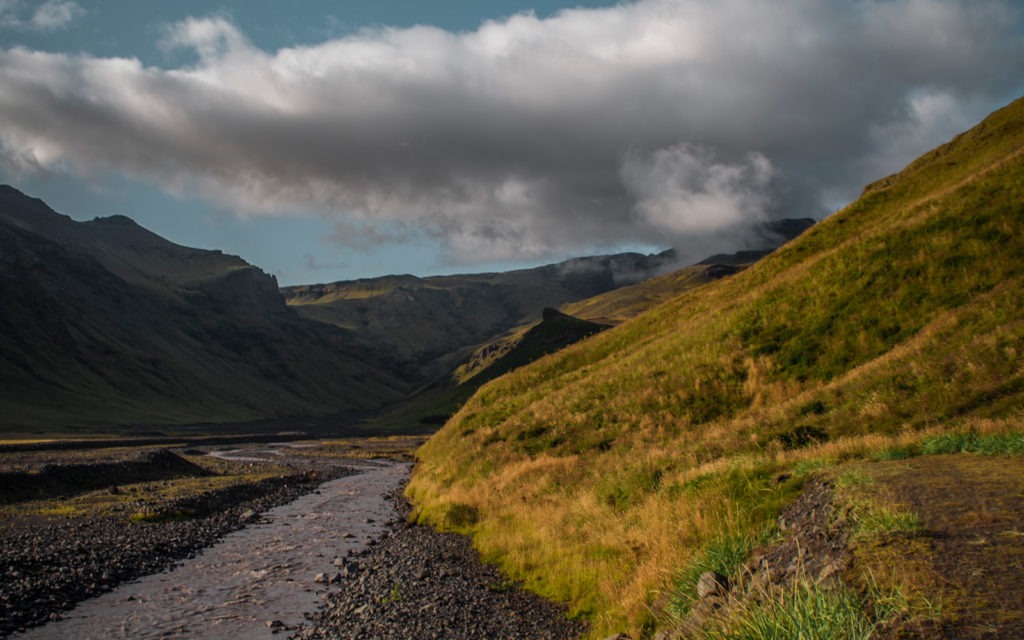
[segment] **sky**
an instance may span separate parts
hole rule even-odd
[[[1020,95],[1024,89],[1024,9],[1017,0],[643,0],[628,2],[538,0],[292,1],[0,0],[0,180],[79,220],[121,213],[176,243],[237,254],[289,284],[326,282],[399,273],[430,274],[503,270],[612,251],[678,249],[685,260],[750,246],[752,225],[785,216],[822,218],[855,199],[865,184],[893,172]]]

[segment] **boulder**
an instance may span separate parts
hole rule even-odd
[[[729,589],[729,582],[727,577],[715,571],[707,571],[702,574],[699,579],[697,585],[697,596],[702,599],[714,596],[723,596],[727,594]]]

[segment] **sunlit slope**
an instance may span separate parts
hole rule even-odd
[[[408,491],[424,521],[472,533],[481,551],[538,592],[569,602],[574,611],[594,617],[594,635],[649,626],[681,588],[674,580],[705,550],[732,535],[754,539],[773,524],[778,507],[796,494],[806,468],[903,446],[947,429],[1024,429],[1024,158],[1024,102],[1017,101],[890,177],[868,187],[861,198],[744,272],[693,290],[627,322],[488,384],[420,452],[420,462]]]
[[[561,310],[568,314],[593,321],[617,324],[635,316],[671,298],[725,276],[732,275],[756,261],[751,261],[734,265],[710,264],[697,264],[623,288],[580,301],[563,305]]]
[[[335,283],[286,287],[282,291],[292,309],[304,317],[344,328],[358,338],[405,364],[407,375],[419,384],[432,383],[447,376],[479,346],[515,327],[537,321],[545,307],[556,308],[567,302],[587,298],[661,273],[675,264],[675,253],[670,250],[659,254],[645,255],[632,253],[576,258],[552,265],[506,272],[427,277],[393,276]]]

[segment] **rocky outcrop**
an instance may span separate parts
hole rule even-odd
[[[244,309],[280,314],[290,313],[279,290],[276,278],[253,266],[246,266],[225,272],[217,277],[206,279],[196,284],[197,288],[208,296],[211,303],[219,308]]]

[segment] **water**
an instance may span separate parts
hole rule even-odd
[[[72,638],[76,640],[118,638],[277,638],[267,623],[276,620],[289,627],[304,621],[304,614],[315,612],[329,586],[313,582],[317,573],[335,574],[333,559],[365,548],[367,541],[380,535],[396,514],[384,494],[401,485],[411,466],[406,463],[360,461],[361,473],[322,484],[319,494],[310,494],[264,513],[262,522],[227,535],[221,542],[169,571],[124,584],[104,595],[80,603],[62,619],[31,630],[17,637],[34,640]]]

